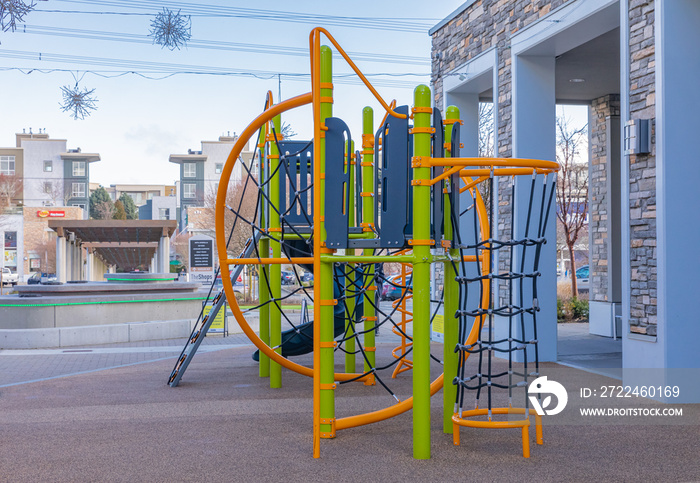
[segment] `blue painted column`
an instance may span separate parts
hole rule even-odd
[[[556,147],[555,58],[551,56],[534,56],[514,55],[512,61],[512,115],[513,157],[556,160]],[[541,309],[537,316],[537,338],[539,342],[539,361],[557,361],[556,274],[556,236],[555,209],[551,208],[545,236],[549,242],[542,247],[539,270],[542,274],[538,280],[538,302]],[[531,182],[531,177],[521,176],[516,178],[515,195],[512,205],[514,211],[513,220],[516,238],[524,237],[527,217]],[[539,220],[543,176],[539,175],[536,182],[532,220]],[[523,305],[528,307],[532,305],[531,283],[524,283]],[[526,268],[534,255],[535,249],[529,248],[526,255]],[[531,222],[529,235],[534,238],[537,228],[537,222]],[[534,351],[528,349],[528,358],[534,360]],[[526,328],[525,338],[531,338],[532,334]],[[516,269],[521,261],[516,256]]]

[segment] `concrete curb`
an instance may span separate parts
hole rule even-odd
[[[155,321],[59,328],[15,329],[0,329],[0,349],[25,349],[54,348],[87,345],[130,342],[188,337],[197,319],[181,319],[168,321]]]

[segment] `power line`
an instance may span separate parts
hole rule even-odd
[[[90,30],[48,26],[24,25],[22,29],[22,33],[94,40],[114,41],[130,43],[153,44],[153,40],[149,36],[144,35],[96,30]],[[188,48],[231,51],[257,53],[273,55],[308,56],[308,48],[304,48],[258,44],[205,40],[190,39],[187,43]],[[349,52],[348,54],[356,61],[422,65],[430,65],[429,61],[422,57],[373,53]]]
[[[272,79],[282,77],[288,80],[308,81],[310,77],[309,73],[281,72],[247,69],[238,69],[229,67],[207,66],[109,58],[81,56],[75,55],[0,49],[0,57],[13,59],[57,63],[103,67],[110,67],[117,70],[83,69],[70,68],[58,69],[51,69],[24,67],[0,67],[3,70],[16,70],[26,74],[34,72],[46,73],[53,72],[73,72],[78,70],[105,77],[115,77],[129,74],[133,74],[152,79],[163,79],[177,74],[220,75],[253,77],[261,79]],[[428,77],[429,73],[370,73],[364,75],[376,78],[372,81],[376,86],[413,88],[417,83],[390,78],[394,77]],[[355,77],[355,73],[336,73],[334,77],[334,83],[356,85],[361,84],[361,80]],[[150,77],[148,75],[161,74],[160,78]]]
[[[128,8],[138,10],[158,11],[164,8],[180,10],[184,14],[192,16],[223,17],[243,18],[256,20],[328,25],[362,29],[394,31],[425,34],[440,19],[430,19],[410,17],[399,18],[343,16],[267,10],[173,1],[165,0],[55,0],[66,3],[123,8]],[[99,12],[81,11],[76,13],[90,14],[94,13],[105,14],[126,15],[135,14],[130,12]],[[41,12],[46,10],[36,9]]]

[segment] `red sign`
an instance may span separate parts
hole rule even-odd
[[[38,210],[37,212],[37,216],[41,218],[55,218],[53,217],[61,218],[65,217],[65,211],[61,210]]]

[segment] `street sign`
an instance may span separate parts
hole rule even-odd
[[[205,284],[211,284],[214,280],[215,273],[214,270],[214,239],[206,235],[197,235],[189,238],[190,270],[190,281]]]

